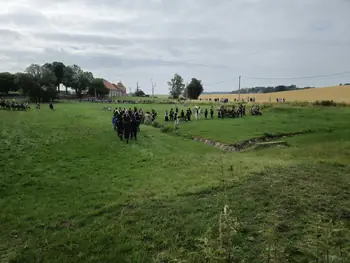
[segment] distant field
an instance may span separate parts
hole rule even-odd
[[[343,102],[350,103],[350,86],[335,86],[331,87],[317,88],[312,89],[292,91],[281,92],[258,94],[241,94],[241,98],[247,100],[248,97],[255,97],[256,102],[275,102],[277,98],[284,98],[288,101],[301,101],[332,100],[336,102]],[[200,96],[201,99],[216,98],[227,98],[230,100],[238,99],[238,94],[205,94]]]

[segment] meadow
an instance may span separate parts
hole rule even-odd
[[[288,91],[280,92],[269,93],[253,94],[241,94],[241,99],[248,100],[248,97],[252,98],[253,96],[256,100],[256,102],[263,103],[270,102],[275,103],[277,98],[285,98],[286,102],[298,101],[302,102],[305,101],[312,102],[326,100],[332,100],[339,103],[350,103],[350,86],[343,85],[341,86],[337,86],[316,88],[301,90]],[[199,98],[206,99],[223,98],[227,98],[231,101],[238,99],[239,95],[237,94],[202,94]]]
[[[43,105],[40,111],[21,112],[0,110],[0,262],[219,262],[350,262],[350,108],[277,105],[263,108],[263,116],[247,116],[241,119],[228,119],[200,120],[187,123],[181,122],[179,131],[166,133],[154,127],[142,125],[138,140],[126,144],[118,140],[111,123],[112,112],[102,110],[104,104],[79,103],[58,103],[55,111],[50,111],[48,105]],[[293,137],[283,138],[287,146],[228,153],[191,139],[194,135],[229,143],[234,143],[263,135],[308,131],[309,133]],[[164,112],[173,105],[136,105],[145,110],[155,109],[158,113],[158,122],[167,127],[172,125],[163,121]],[[135,105],[119,105],[127,107]]]

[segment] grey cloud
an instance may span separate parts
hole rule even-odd
[[[209,37],[185,38],[177,37],[170,38],[152,37],[144,38],[146,37],[128,37],[108,35],[80,34],[58,33],[51,33],[39,32],[34,34],[35,37],[43,40],[69,44],[80,43],[95,45],[102,45],[106,48],[112,48],[138,46],[145,49],[151,49],[157,52],[157,49],[168,50],[172,55],[178,56],[183,53],[179,50],[182,48],[190,48],[204,51],[222,50],[232,47],[232,43],[220,39]]]
[[[1,13],[0,16],[0,23],[3,24],[13,24],[20,27],[41,26],[41,27],[46,26],[50,23],[48,19],[41,13],[37,11],[29,9],[27,9],[21,8],[14,11],[6,13]]]
[[[20,41],[23,37],[23,35],[15,30],[3,29],[0,28],[0,46],[3,45],[13,45],[13,43]]]
[[[57,42],[62,43],[78,43],[91,44],[95,44],[116,45],[114,46],[123,45],[129,45],[133,43],[129,40],[121,37],[116,37],[105,35],[84,34],[80,34],[60,33],[42,32],[39,32],[34,34],[34,36],[43,40]]]
[[[12,30],[0,28],[0,33],[1,39],[5,39],[10,38],[12,40],[19,40],[22,36],[23,35],[18,32],[14,30]]]
[[[59,60],[66,64],[77,64],[87,69],[92,70],[102,68],[109,69],[114,68],[119,70],[122,69],[133,69],[145,67],[166,67],[179,66],[191,68],[192,67],[200,67],[204,68],[208,67],[212,68],[215,67],[220,68],[220,66],[207,65],[198,63],[194,63],[179,61],[174,61],[162,59],[134,58],[128,58],[124,56],[115,55],[99,54],[98,53],[87,55],[76,53],[71,53],[62,48],[45,48],[42,52],[24,51],[19,50],[15,51],[0,49],[0,54],[3,52],[10,56],[12,61],[24,63],[24,68],[32,63],[43,64],[48,61]]]
[[[0,22],[3,28],[0,32],[0,58],[6,62],[1,64],[2,70],[7,64],[9,69],[22,68],[31,63],[43,63],[47,61],[60,60],[67,64],[77,63],[88,70],[99,72],[102,77],[113,80],[122,75],[126,82],[134,83],[136,79],[146,88],[151,77],[164,84],[175,72],[182,74],[185,79],[196,77],[207,83],[221,83],[210,88],[228,90],[236,88],[236,83],[220,81],[230,79],[236,75],[274,77],[315,75],[346,71],[350,66],[350,54],[348,50],[350,42],[348,11],[350,7],[349,0],[334,0],[331,5],[329,0],[310,0],[302,2],[289,0],[282,1],[278,0],[179,0],[175,1],[161,0],[65,0],[61,1],[47,0],[23,0],[19,2],[3,2],[0,6],[9,12],[0,14]],[[324,85],[333,81],[345,82],[340,79],[300,80],[297,85]],[[244,86],[274,84],[266,80],[251,80],[245,79]],[[158,91],[166,92],[166,85],[160,85]],[[32,7],[24,11],[26,5]]]

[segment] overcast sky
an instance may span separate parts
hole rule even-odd
[[[92,72],[97,77],[101,77],[113,82],[120,80],[128,87],[135,88],[137,80],[144,92],[151,92],[151,77],[157,83],[156,94],[169,92],[166,82],[177,72],[188,82],[192,76],[202,80],[206,91],[230,91],[238,88],[237,76],[242,75],[242,88],[260,85],[295,84],[302,86],[326,86],[350,81],[350,74],[325,78],[290,80],[275,79],[249,79],[245,77],[269,77],[273,78],[296,77],[320,75],[350,71],[350,0],[139,0],[0,0],[0,71],[21,72],[31,63],[42,64],[46,62],[61,61],[67,64],[78,64],[84,69]]]

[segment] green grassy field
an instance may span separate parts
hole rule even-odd
[[[188,123],[180,123],[179,136],[162,132],[150,126],[142,126],[138,141],[128,145],[119,141],[112,129],[111,112],[102,111],[104,104],[76,103],[62,103],[56,105],[56,111],[50,111],[47,105],[42,105],[42,111],[18,112],[0,111],[0,262],[345,262],[350,262],[350,108],[289,107],[283,106],[266,108],[260,117],[248,116],[242,119],[204,120]],[[191,135],[232,143],[270,133],[305,131],[312,130],[309,134],[285,138],[290,147],[264,149],[237,153],[225,153],[216,148],[187,139]],[[137,105],[145,110],[156,109],[159,115],[159,122],[163,124],[164,110],[173,107],[168,105]]]

